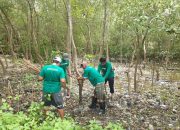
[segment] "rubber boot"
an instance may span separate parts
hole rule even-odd
[[[106,106],[105,102],[101,102],[99,103],[100,105],[100,113],[98,114],[105,114],[105,104]]]
[[[96,108],[97,100],[97,98],[93,97],[92,98],[92,102],[90,106],[89,104],[89,108],[94,109]]]

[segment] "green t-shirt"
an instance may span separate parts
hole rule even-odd
[[[98,72],[100,73],[101,71],[102,76],[106,79],[113,78],[114,76],[114,71],[112,67],[111,62],[107,61],[105,65],[102,65],[101,62],[98,66]]]
[[[88,78],[92,85],[95,86],[99,83],[103,83],[105,80],[104,79],[98,72],[95,68],[88,66],[84,69],[84,73],[83,76],[84,78]]]
[[[61,84],[60,80],[65,78],[64,72],[63,69],[56,65],[52,65],[54,64],[50,65],[47,65],[42,68],[40,74],[39,74],[42,78],[43,76],[44,81],[43,82],[43,92],[46,93],[56,93],[60,91],[61,91]]]
[[[66,60],[62,59],[60,67],[62,67],[64,71],[65,75],[66,78],[67,75],[67,68],[69,65],[69,60]]]

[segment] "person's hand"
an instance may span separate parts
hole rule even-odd
[[[68,76],[71,77],[72,77],[72,74],[68,73]]]
[[[81,77],[77,77],[77,80],[82,80],[84,78],[80,76]]]

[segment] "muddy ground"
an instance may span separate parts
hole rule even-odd
[[[157,82],[154,75],[153,79],[152,74],[151,67],[146,66],[146,67],[141,69],[143,74],[142,76],[139,70],[137,79],[138,85],[138,92],[134,92],[133,83],[134,68],[132,66],[129,71],[130,77],[130,93],[128,93],[128,84],[127,73],[128,69],[126,65],[118,63],[113,63],[115,70],[116,75],[115,80],[115,92],[114,96],[112,100],[110,100],[109,95],[109,90],[107,87],[107,107],[106,114],[100,115],[94,110],[90,110],[88,107],[91,101],[91,97],[93,93],[93,88],[88,81],[84,81],[83,94],[83,98],[82,105],[79,105],[78,92],[78,84],[76,79],[72,79],[71,92],[71,99],[65,99],[65,110],[66,114],[72,117],[80,124],[85,125],[91,120],[95,119],[99,123],[103,125],[107,124],[108,121],[115,122],[120,122],[126,129],[131,130],[144,130],[151,129],[160,130],[171,129],[180,130],[180,68],[173,67],[177,69],[164,69],[163,67],[159,67],[160,77]],[[2,69],[0,69],[0,90],[1,98],[5,98],[11,105],[15,111],[26,111],[32,101],[41,102],[41,82],[37,82],[37,77],[35,73],[23,65],[22,60],[19,60],[14,63],[13,64],[9,57],[7,71],[5,75],[2,74]],[[153,80],[153,85],[152,82],[152,78]]]

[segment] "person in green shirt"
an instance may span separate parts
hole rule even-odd
[[[69,69],[69,57],[67,53],[64,53],[62,57],[61,65],[60,65],[63,69],[65,74],[66,82],[68,82],[68,76],[71,76],[71,73]],[[68,75],[67,76],[67,74],[68,74]]]
[[[108,81],[110,89],[111,96],[111,100],[114,93],[114,71],[112,67],[111,62],[105,60],[107,59],[103,57],[101,57],[99,61],[100,61],[99,65],[98,66],[98,72],[102,74],[102,75],[105,79],[105,85],[107,82]]]
[[[98,72],[95,68],[89,66],[88,67],[86,62],[85,61],[82,65],[81,63],[81,69],[82,67],[84,71],[83,76],[78,78],[79,79],[88,79],[90,82],[95,88],[94,92],[94,96],[92,96],[92,102],[90,106],[88,107],[92,108],[96,108],[97,100],[99,103],[100,109],[100,113],[104,114],[105,112],[105,90],[104,81],[105,81],[104,79]]]
[[[43,95],[42,100],[44,101],[44,105],[47,106],[48,106],[52,105],[56,107],[60,117],[63,119],[64,117],[64,112],[63,107],[64,109],[63,103],[63,99],[61,93],[61,87],[68,90],[69,92],[69,88],[66,87],[66,84],[65,77],[63,69],[59,67],[61,60],[61,58],[59,57],[55,57],[53,60],[53,64],[49,65],[44,65],[39,74],[38,81],[43,81],[43,87],[42,92],[43,90]]]
[[[60,67],[63,68],[65,75],[66,83],[68,83],[69,79],[68,81],[69,77],[67,77],[72,75],[71,74],[69,67],[69,55],[66,53],[64,53],[62,57],[62,61],[61,62]],[[68,91],[67,94],[66,98],[70,98],[70,91]],[[68,74],[69,75],[67,75],[67,74]]]

